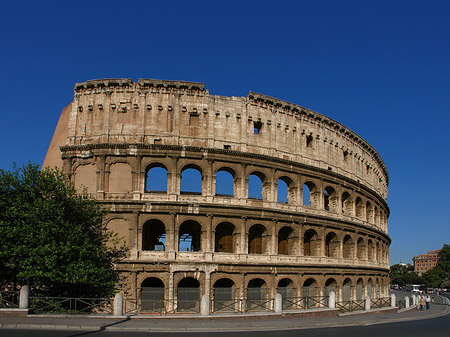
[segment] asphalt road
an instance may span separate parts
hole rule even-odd
[[[295,336],[304,337],[324,337],[328,336],[339,337],[359,336],[370,337],[403,337],[401,336],[416,337],[430,336],[437,337],[450,337],[450,314],[436,318],[396,323],[394,323],[360,326],[308,329],[302,329],[278,331],[232,332],[170,332],[166,333],[160,332],[123,332],[103,331],[87,332],[35,330],[14,330],[2,329],[0,333],[2,337],[22,337],[26,336],[41,337],[109,337],[116,337],[124,335],[128,337],[139,337],[148,336],[157,337],[180,336],[180,334],[187,337],[276,337],[291,337]]]

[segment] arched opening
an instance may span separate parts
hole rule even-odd
[[[317,198],[316,193],[317,195],[317,189],[314,183],[308,181],[303,184],[302,192],[303,190],[303,205],[306,206],[310,206],[314,207],[316,206]]]
[[[159,278],[151,277],[144,280],[141,285],[141,307],[142,311],[147,312],[163,312],[165,307],[164,302],[164,283]]]
[[[282,179],[278,179],[277,184],[277,202],[280,203],[288,203],[288,184]]]
[[[263,182],[265,178],[261,173],[257,172],[256,172],[249,175],[248,184],[248,198],[250,199],[263,200]]]
[[[366,221],[370,223],[373,221],[373,210],[372,206],[370,202],[367,202],[366,205]]]
[[[354,243],[352,238],[350,235],[346,235],[344,238],[343,243],[343,258],[351,259],[354,255]]]
[[[370,261],[374,261],[375,259],[375,248],[372,240],[369,239],[368,242],[368,260]]]
[[[343,302],[350,302],[352,299],[352,283],[350,279],[348,278],[344,281],[342,289],[343,292],[342,297]]]
[[[220,169],[216,174],[216,182],[215,195],[218,196],[234,196],[234,172],[228,169]]]
[[[319,251],[320,241],[317,232],[312,229],[308,229],[304,234],[303,246],[304,256],[319,256]]]
[[[224,222],[219,224],[216,228],[215,233],[215,252],[219,252],[232,253],[234,252],[234,242],[233,238],[234,236],[235,226],[228,222]]]
[[[357,245],[357,257],[360,261],[361,260],[365,259],[365,247],[364,240],[362,238],[358,238]]]
[[[303,284],[302,291],[303,303],[304,309],[308,309],[316,306],[316,301],[314,298],[317,294],[316,295],[317,287],[317,283],[315,279],[311,278],[308,278]]]
[[[250,281],[247,286],[247,311],[265,311],[267,306],[267,290],[265,281],[259,278],[257,278]]]
[[[330,232],[326,235],[325,248],[325,256],[328,257],[338,257],[339,253],[339,241],[336,234],[334,232]]]
[[[142,233],[142,250],[157,251],[164,251],[166,243],[166,237],[165,226],[163,222],[155,219],[152,219],[145,222],[143,226]]]
[[[177,311],[182,312],[200,312],[200,286],[199,281],[191,277],[183,278],[178,284],[177,291]]]
[[[222,311],[230,311],[234,312],[236,308],[235,298],[234,283],[233,281],[227,278],[221,278],[214,283],[213,288],[213,312]]]
[[[277,293],[281,294],[282,298],[282,306],[283,310],[290,309],[292,309],[295,302],[294,303],[294,298],[296,297],[295,293],[295,289],[292,280],[288,278],[283,278],[278,282],[277,289]]]
[[[168,172],[166,167],[161,164],[153,164],[146,169],[145,192],[160,193],[167,193],[168,179]]]
[[[348,215],[352,215],[352,205],[350,195],[348,192],[344,192],[342,195],[342,213]]]
[[[356,300],[358,301],[362,301],[363,299],[364,293],[363,295],[364,289],[364,283],[362,279],[358,279],[356,286]]]
[[[355,202],[356,216],[357,218],[362,219],[363,219],[363,208],[364,210],[362,199],[359,197],[357,197]]]
[[[368,280],[367,287],[367,295],[371,297],[372,299],[373,297],[373,282],[371,278]]]
[[[198,222],[189,220],[182,223],[179,229],[179,234],[178,251],[201,251],[201,226]]]
[[[286,226],[281,228],[278,234],[278,254],[281,255],[291,255],[293,252],[293,234],[294,232],[292,228]]]
[[[332,187],[328,186],[324,189],[324,209],[327,211],[334,211],[336,207],[336,193],[334,189]]]
[[[257,224],[252,226],[249,230],[248,241],[248,253],[251,254],[265,254],[266,252],[266,228],[261,225]]]
[[[193,166],[187,166],[182,170],[181,175],[180,190],[181,194],[193,194],[202,195],[202,173],[199,167]]]
[[[330,278],[326,281],[324,289],[324,295],[326,298],[326,306],[330,305],[329,304],[329,297],[331,292],[334,292],[336,297],[335,296],[336,300],[338,295],[337,292],[337,283],[335,279],[334,278]]]
[[[381,262],[381,248],[379,243],[377,242],[376,246],[377,254],[376,258],[377,262]]]

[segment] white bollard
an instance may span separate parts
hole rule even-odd
[[[208,316],[210,313],[210,299],[209,295],[206,294],[202,296],[201,301],[201,315],[206,316]]]
[[[329,293],[328,306],[331,310],[332,309],[336,308],[336,293],[333,291],[332,291],[330,292]]]
[[[391,307],[395,307],[396,305],[396,296],[395,294],[391,294],[390,297],[391,303]]]
[[[369,311],[371,308],[371,298],[370,296],[366,296],[365,299],[365,311]]]
[[[123,295],[119,293],[117,293],[114,298],[114,316],[122,316],[123,314]]]
[[[275,296],[274,307],[274,312],[277,313],[282,313],[282,295],[279,293],[278,292]]]
[[[405,303],[405,308],[409,308],[410,306],[410,300],[408,296],[406,296],[404,297]]]
[[[24,285],[20,290],[19,304],[19,308],[22,309],[28,309],[29,305],[29,287],[28,285]]]

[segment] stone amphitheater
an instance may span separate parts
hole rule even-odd
[[[270,310],[274,296],[281,293],[286,309],[322,305],[332,290],[338,302],[362,301],[367,295],[374,299],[387,297],[389,289],[389,251],[387,190],[389,179],[386,167],[377,151],[361,137],[338,122],[306,108],[271,97],[251,92],[245,97],[211,96],[202,83],[146,79],[104,79],[75,84],[74,99],[62,112],[43,166],[58,166],[70,173],[77,189],[84,188],[110,211],[106,223],[130,249],[128,257],[116,266],[122,275],[121,293],[141,311],[175,312],[198,311],[201,297],[207,295],[213,302],[211,311],[225,310],[242,312],[264,308]]]

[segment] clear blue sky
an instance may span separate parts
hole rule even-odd
[[[389,232],[392,239],[390,263],[411,262],[412,257],[450,242],[450,222],[448,212],[450,208],[450,0],[418,1],[347,1],[343,0],[317,1],[175,1],[16,1],[2,0],[0,4],[0,101],[1,131],[0,168],[10,170],[14,161],[21,165],[29,161],[42,164],[48,146],[61,111],[73,98],[74,83],[99,78],[152,78],[203,82],[213,95],[246,96],[250,90],[301,105],[333,118],[353,130],[375,147],[388,167],[390,178],[388,202],[390,206]]]

